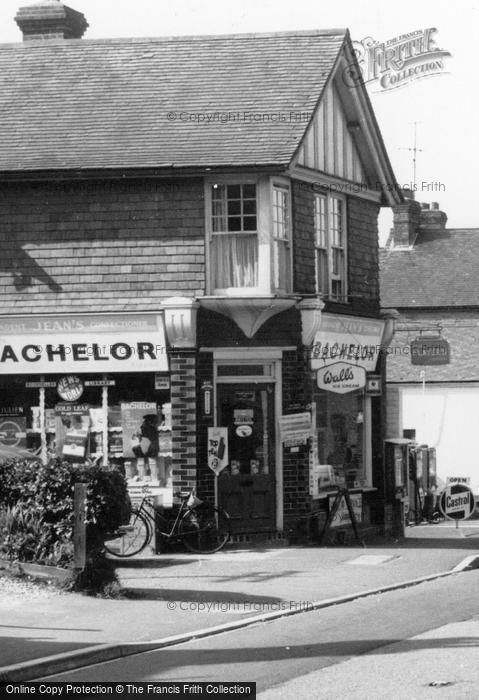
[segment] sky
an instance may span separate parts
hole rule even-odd
[[[151,0],[70,0],[66,5],[84,13],[90,26],[84,38],[136,37],[282,31],[335,28],[349,28],[353,41],[359,42],[369,37],[379,42],[386,42],[396,37],[419,30],[435,28],[434,40],[437,47],[447,51],[452,55],[443,59],[444,70],[436,76],[406,81],[400,89],[383,90],[377,81],[367,85],[373,106],[398,183],[405,186],[413,182],[413,148],[415,127],[417,136],[416,199],[423,202],[438,202],[448,216],[448,227],[479,228],[479,214],[476,172],[479,152],[479,132],[474,108],[479,104],[475,46],[479,25],[479,0],[404,0],[400,2],[388,0],[336,0],[332,2],[305,0],[242,0],[236,3],[225,0],[175,0],[168,2]],[[29,0],[0,0],[0,43],[21,42],[21,34],[13,19],[19,7],[33,3]],[[380,239],[384,243],[391,221],[391,212],[385,211],[380,220]]]

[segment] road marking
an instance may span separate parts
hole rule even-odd
[[[346,562],[348,564],[355,565],[376,566],[401,557],[398,555],[361,555],[353,559]]]

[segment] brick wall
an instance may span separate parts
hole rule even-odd
[[[211,395],[211,414],[205,415],[203,409],[203,395],[201,388],[203,382],[208,382],[213,384],[213,353],[208,353],[200,352],[198,356],[198,361],[197,394],[198,398],[197,407],[197,452],[198,474],[198,491],[201,498],[214,502],[214,473],[207,465],[208,461],[207,456],[207,445],[208,427],[214,426],[213,397]]]
[[[0,184],[0,244],[1,248],[0,287],[3,313],[23,313],[57,311],[79,311],[142,310],[158,307],[162,298],[175,295],[192,296],[204,294],[205,277],[204,252],[204,215],[203,184],[201,178],[166,182],[141,180],[124,182],[111,181],[56,183]]]
[[[299,446],[298,451],[294,451],[290,448],[283,447],[283,480],[285,529],[297,528],[297,518],[311,510],[311,498],[309,494],[309,445]],[[283,362],[282,366],[283,414],[296,413],[305,411],[307,405],[311,400],[311,386],[308,380],[309,374],[307,368],[306,353],[299,351],[287,351],[283,353]]]
[[[172,420],[172,450],[173,484],[174,490],[189,488],[196,486],[197,447],[196,442],[196,351],[182,350],[174,350],[170,354],[171,388]]]
[[[387,407],[386,437],[401,437],[402,434],[400,399],[400,391],[398,386],[390,384],[386,387]]]
[[[348,284],[349,304],[342,304],[327,302],[325,311],[349,313],[365,315],[377,315],[379,310],[378,221],[379,204],[355,197],[349,196],[347,202],[348,258]],[[294,290],[300,293],[309,294],[315,293],[314,206],[314,185],[294,180],[293,185],[294,274]]]

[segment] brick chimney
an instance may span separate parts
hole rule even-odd
[[[421,211],[421,205],[412,198],[404,200],[405,202],[393,208],[393,227],[387,243],[387,247],[398,248],[408,248],[413,245],[419,230]]]
[[[420,232],[423,231],[433,231],[440,232],[445,230],[447,219],[446,213],[440,210],[438,202],[433,202],[429,208],[429,204],[421,204],[420,220],[419,227]]]
[[[44,0],[31,5],[19,8],[15,20],[23,34],[23,41],[62,39],[77,39],[81,38],[89,26],[83,14],[68,7],[59,0]]]

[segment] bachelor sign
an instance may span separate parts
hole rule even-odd
[[[311,369],[319,369],[336,362],[350,363],[363,368],[368,372],[372,372],[376,369],[385,322],[379,319],[372,319],[342,315],[334,315],[322,313],[320,330],[316,333],[311,353]]]
[[[155,371],[168,371],[163,316],[156,314],[88,314],[79,314],[70,316],[0,317],[0,374],[33,374]]]

